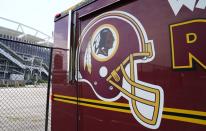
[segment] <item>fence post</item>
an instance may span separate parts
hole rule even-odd
[[[4,81],[6,82],[6,86],[8,89],[9,85],[8,81]]]
[[[48,122],[49,118],[48,120],[49,116],[49,108],[50,102],[49,104],[50,98],[50,93],[51,79],[51,72],[52,68],[51,70],[52,66],[52,60],[53,48],[49,48],[51,49],[50,53],[50,57],[49,70],[48,86],[47,89],[47,97],[46,108],[46,112],[45,127],[45,131],[48,131]]]

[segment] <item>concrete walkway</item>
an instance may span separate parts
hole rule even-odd
[[[32,85],[21,88],[0,88],[0,131],[44,131],[45,125],[46,102],[47,86],[47,84],[42,84],[35,87]]]

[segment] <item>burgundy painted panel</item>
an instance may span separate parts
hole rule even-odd
[[[121,1],[122,0],[98,0],[92,3],[87,6],[85,6],[85,7],[80,9],[79,11],[78,9],[79,17],[82,17],[88,14],[96,11],[100,9],[108,6],[114,3]]]
[[[54,33],[55,31],[54,36],[54,48],[58,48],[67,49],[67,43],[68,45],[67,41],[68,37],[67,39],[68,35],[68,16],[66,16],[64,17],[59,20],[55,22]]]
[[[138,80],[142,81],[146,85],[161,88],[164,93],[164,101],[163,111],[160,124],[154,128],[159,131],[180,131],[184,130],[191,131],[195,130],[200,131],[206,131],[206,125],[205,117],[206,107],[205,101],[206,83],[206,78],[204,62],[205,60],[204,51],[206,47],[204,44],[205,24],[206,17],[205,10],[198,7],[198,1],[195,3],[193,11],[184,6],[178,12],[174,12],[173,5],[168,2],[172,0],[139,0],[129,3],[121,2],[106,11],[121,11],[126,13],[131,17],[138,20],[149,40],[153,40],[155,56],[151,61],[136,63],[137,69],[134,73],[138,76]],[[80,71],[81,75],[87,82],[79,80],[79,87],[68,84],[66,71],[67,61],[65,61],[68,56],[65,50],[54,49],[53,94],[76,97],[78,88],[78,95],[80,99],[78,107],[74,104],[58,101],[53,98],[52,109],[52,131],[64,130],[79,131],[103,131],[107,130],[130,131],[147,131],[152,129],[147,125],[142,123],[136,119],[134,113],[124,113],[91,107],[87,106],[89,102],[85,103],[81,102],[81,98],[85,98],[91,100],[103,100],[99,97],[109,98],[116,97],[120,91],[109,83],[105,78],[109,74],[129,56],[131,52],[136,53],[140,52],[140,46],[133,43],[142,43],[134,35],[134,30],[126,22],[116,18],[110,19],[105,19],[98,22],[94,23],[86,34],[84,39],[80,48]],[[89,62],[89,56],[85,55],[88,50],[88,43],[92,41],[92,37],[95,31],[99,31],[93,39],[97,39],[101,34],[109,41],[111,40],[103,32],[110,32],[115,36],[115,28],[102,28],[102,33],[99,27],[104,24],[108,24],[112,25],[117,29],[119,36],[119,46],[111,59],[103,61],[93,60],[94,55],[92,56],[91,69]],[[84,16],[118,0],[99,0],[77,11],[80,17]],[[67,42],[67,34],[66,30],[68,26],[65,18],[61,20],[64,24],[59,24],[57,29],[64,30],[63,33],[57,33],[64,37],[55,37],[55,43],[60,43],[57,47],[62,48],[66,48]],[[86,26],[93,20],[103,12],[96,12],[91,16],[80,20],[80,32],[82,33]],[[122,95],[118,100],[118,96],[115,102],[128,103],[128,109],[132,110],[129,105],[131,105],[129,97]],[[193,23],[182,26],[180,23],[190,23],[193,21],[203,21],[202,25]],[[184,112],[180,112],[175,114],[175,109],[182,109],[187,110]],[[119,78],[118,86],[124,83],[124,78]],[[108,55],[108,51],[104,54],[102,48],[102,52],[97,50],[97,54]],[[124,76],[122,72],[117,72],[114,75]],[[186,67],[177,68],[173,65],[182,65]],[[195,57],[187,58],[191,52]],[[192,61],[192,64],[188,66],[189,61]],[[168,111],[171,107],[174,112]],[[141,56],[136,58],[144,60]],[[182,120],[176,120],[181,116]],[[78,122],[76,114],[79,115]],[[194,114],[187,114],[187,111]],[[190,112],[195,110],[200,112]],[[186,35],[190,32],[190,36]],[[127,68],[124,64],[123,68]],[[112,75],[112,80],[115,81]],[[62,40],[64,42],[57,42]],[[97,102],[96,105],[101,104]]]
[[[77,129],[77,106],[75,105],[66,104],[56,101],[52,101],[52,111],[51,130],[54,131],[76,131]]]
[[[69,50],[67,49],[68,45],[68,16],[67,16],[55,22],[54,44],[53,54],[52,75],[52,91],[52,95],[51,124],[51,130],[54,131],[77,131],[77,105],[66,104],[61,102],[56,98],[53,97],[58,94],[59,95],[70,96],[77,97],[77,90],[76,86],[72,85],[68,82],[68,63],[69,65],[68,59],[69,55]]]
[[[172,35],[170,27],[175,24],[200,19],[206,19],[205,10],[196,8],[192,11],[185,6],[175,15],[168,1],[158,0],[154,1],[148,0],[137,0],[139,1],[132,2],[125,5],[120,4],[112,9],[110,7],[108,11],[115,10],[127,12],[137,18],[144,28],[149,39],[154,41],[155,57],[151,62],[139,64],[137,65],[138,69],[138,79],[145,82],[160,86],[164,92],[164,109],[170,108],[177,109],[181,109],[206,112],[206,105],[204,101],[206,76],[204,67],[199,64],[198,62],[193,60],[193,64],[195,68],[189,69],[177,69],[173,68],[171,39]],[[132,118],[132,114],[125,114],[109,111],[85,107],[86,106],[79,106],[81,119],[79,123],[81,131],[94,130],[117,130],[122,131],[129,130],[133,131],[138,130],[150,130],[144,127]],[[120,64],[124,59],[120,57],[123,53],[126,57],[138,47],[128,45],[136,40],[130,34],[130,30],[126,24],[119,26],[117,21],[113,20],[102,20],[102,23],[95,24],[87,33],[86,37],[83,41],[89,42],[96,29],[103,24],[111,24],[117,27],[120,37],[120,41],[125,44],[125,48],[119,48],[114,57],[111,61],[105,61],[102,65],[111,65],[107,68],[112,68]],[[86,72],[81,65],[84,65],[85,52],[81,53],[80,49],[80,69],[81,75],[89,80],[92,79],[95,81],[89,81],[90,84],[95,85],[95,82],[100,83],[105,83],[93,88],[97,93],[104,97],[109,97],[116,96],[116,94],[107,92],[108,87],[105,80],[99,76],[100,67],[98,67],[98,61],[91,62],[93,67],[92,73]],[[188,122],[184,122],[173,120],[165,119],[166,111],[164,111],[160,126],[157,130],[178,130],[176,131],[187,130],[189,131],[198,130],[202,131],[206,129],[205,125]],[[186,32],[190,33],[191,29],[181,29],[184,27],[180,27],[173,31],[174,35],[175,48],[179,48],[175,51],[175,55],[180,56],[179,62],[188,61],[188,56],[183,54],[184,46],[183,42],[186,38]],[[196,33],[199,38],[197,42],[201,42],[200,46],[191,51],[196,56],[200,55],[200,61],[204,64],[205,57],[204,52],[205,46],[203,37],[205,30],[204,31],[205,26],[192,24],[189,28],[192,28],[192,33]],[[80,88],[80,97],[84,98],[99,99],[94,92],[89,84],[84,83]],[[81,22],[81,30],[83,31],[89,22],[91,22],[97,16],[102,14],[96,14],[86,20],[86,16]],[[77,12],[86,14],[90,12],[85,9],[94,8],[99,8],[91,4]],[[116,101],[128,103],[124,98],[122,98]],[[87,44],[83,44],[82,50],[87,50]],[[118,127],[112,120],[119,122]],[[128,123],[132,125],[129,126],[123,126]],[[188,48],[187,43],[184,48]],[[119,92],[115,88],[114,92]],[[197,47],[196,43],[192,46]],[[202,49],[201,53],[197,52]],[[92,4],[96,5],[98,2]]]

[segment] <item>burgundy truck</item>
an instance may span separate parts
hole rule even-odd
[[[51,119],[52,131],[148,131],[154,129],[158,131],[206,131],[206,46],[206,4],[206,0],[89,0],[59,14],[55,18],[54,46],[53,53],[52,84],[52,114]]]

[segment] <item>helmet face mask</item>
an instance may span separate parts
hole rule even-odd
[[[140,124],[151,129],[157,129],[160,124],[163,110],[164,96],[164,92],[160,86],[155,85],[138,80],[138,72],[137,65],[151,62],[155,58],[155,54],[154,45],[152,40],[148,40],[147,35],[141,23],[132,15],[122,11],[110,11],[98,16],[91,21],[85,28],[82,32],[80,40],[79,54],[80,60],[80,71],[81,77],[79,81],[87,83],[91,87],[98,98],[105,101],[115,101],[122,97],[128,100],[131,112],[134,117]],[[128,30],[128,32],[122,31],[121,24]]]
[[[138,59],[140,59],[140,61],[136,60],[137,63],[142,63],[141,60],[146,61],[148,59],[150,59],[151,55],[149,55],[153,52],[145,52],[143,53],[138,53],[132,54],[125,59],[125,61],[113,71],[107,79],[108,82],[115,87],[120,90],[124,98],[125,97],[129,102],[130,108],[132,111],[132,113],[137,120],[142,124],[150,128],[156,129],[155,125],[156,125],[160,124],[158,119],[161,119],[159,118],[161,111],[162,113],[162,109],[160,109],[161,103],[163,103],[162,99],[163,95],[161,87],[154,85],[149,84],[138,80],[137,79],[134,73],[135,72],[134,65],[135,67],[135,62],[134,57],[143,57]],[[120,81],[120,76],[123,76],[123,82],[122,86],[115,83]],[[137,106],[140,105],[142,106]],[[143,113],[146,112],[148,113]]]

